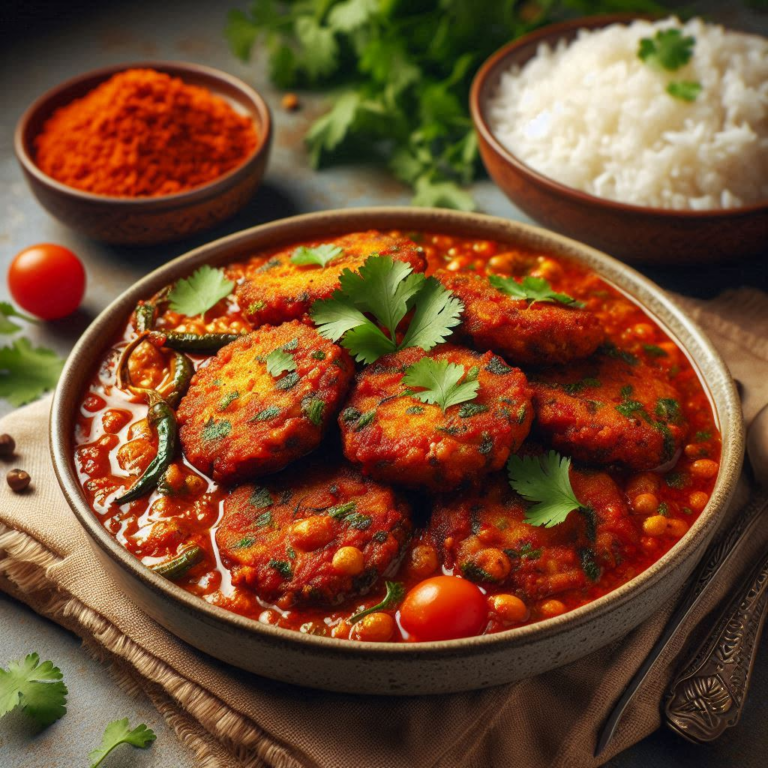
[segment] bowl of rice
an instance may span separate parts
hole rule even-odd
[[[480,68],[472,86],[470,104],[484,162],[491,177],[519,208],[543,225],[590,244],[627,261],[670,264],[711,262],[768,254],[768,39],[692,19],[684,24],[675,18],[659,20],[618,15],[575,20],[541,29],[501,49]]]

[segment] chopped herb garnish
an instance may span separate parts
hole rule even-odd
[[[267,421],[275,418],[280,415],[280,408],[276,406],[271,406],[258,412],[255,416],[250,419],[250,421],[258,422]]]
[[[306,402],[302,409],[304,414],[314,426],[321,426],[323,421],[323,416],[325,408],[325,402],[316,398],[312,398]]]
[[[641,416],[646,422],[650,420],[642,403],[631,400],[627,400],[616,406],[616,409],[619,413],[627,418],[634,419]]]
[[[670,472],[665,477],[665,481],[668,486],[675,489],[684,489],[688,484],[688,479],[682,472]]]
[[[260,300],[256,300],[249,304],[247,308],[247,312],[249,315],[254,314],[262,310],[265,306],[265,302]]]
[[[575,394],[588,387],[598,387],[602,385],[597,378],[592,377],[588,377],[576,382],[564,384],[562,389],[569,394]]]
[[[642,347],[648,355],[655,358],[666,357],[669,355],[664,349],[657,345],[651,344],[646,344]]]
[[[269,353],[266,359],[266,364],[268,373],[275,378],[279,377],[283,373],[287,371],[295,371],[297,366],[293,356],[288,353],[284,348],[278,348]]]
[[[271,510],[267,510],[267,511],[258,516],[254,522],[255,527],[260,528],[265,527],[273,523],[273,516]]]
[[[489,433],[483,431],[481,442],[478,448],[479,453],[486,455],[490,454],[493,449],[494,443],[493,439]]]
[[[487,412],[489,410],[488,406],[477,403],[466,403],[459,409],[459,418],[470,418],[481,413]]]
[[[497,581],[492,576],[479,565],[472,561],[461,564],[460,569],[464,577],[471,581],[480,582],[486,581],[490,582]]]
[[[609,357],[622,360],[629,365],[634,366],[638,365],[639,359],[632,353],[626,350],[620,349],[610,342],[608,342],[601,347],[601,351]]]
[[[313,247],[301,246],[295,249],[291,257],[291,262],[298,265],[315,265],[324,268],[331,262],[343,255],[344,251],[341,247],[331,244],[323,244]]]
[[[597,516],[594,510],[590,505],[579,507],[579,511],[585,519],[586,525],[586,536],[589,541],[595,541],[597,532]]]
[[[331,507],[326,510],[328,516],[337,519],[342,518],[349,514],[355,512],[357,504],[354,500],[343,504]]]
[[[222,397],[219,403],[218,408],[219,411],[223,411],[227,409],[231,403],[240,397],[238,390],[228,393]]]
[[[341,416],[341,420],[345,423],[349,423],[357,420],[362,416],[361,412],[357,409],[353,407],[347,407],[342,411]]]
[[[373,534],[372,539],[378,543],[382,543],[387,541],[389,535],[387,531],[381,530]]]
[[[202,439],[205,441],[211,441],[223,438],[230,434],[232,427],[231,423],[227,420],[223,419],[216,422],[212,416],[204,426],[202,432]]]
[[[595,553],[590,548],[583,548],[579,550],[579,555],[582,569],[589,580],[596,583],[599,579],[601,574],[601,569],[597,564],[595,558]]]
[[[632,394],[633,390],[633,385],[626,385],[621,388],[620,392],[621,398],[625,399],[629,398]]]
[[[233,548],[238,549],[247,548],[253,545],[256,540],[252,537],[248,536],[241,539],[233,545]]]
[[[490,275],[489,283],[503,293],[514,298],[528,300],[532,305],[538,302],[555,302],[574,307],[584,307],[583,303],[566,294],[554,292],[550,283],[544,278],[525,276],[520,283],[512,277],[504,277],[497,275]]]
[[[712,437],[712,432],[708,431],[697,431],[695,434],[695,442],[704,442],[710,440]]]
[[[298,383],[300,379],[299,375],[295,372],[291,372],[286,375],[278,380],[275,385],[277,389],[284,390],[288,390],[294,387]]]
[[[669,508],[667,502],[661,502],[658,506],[657,510],[657,514],[667,517],[669,514]]]
[[[465,380],[466,369],[462,366],[442,360],[438,361],[425,357],[407,369],[402,381],[407,387],[420,387],[421,391],[408,391],[411,396],[428,404],[438,404],[444,413],[449,407],[474,399],[479,388],[479,382]]]
[[[355,431],[358,432],[360,431],[372,423],[375,418],[376,414],[375,409],[365,413],[360,416],[358,421],[355,427]]]
[[[351,527],[360,530],[366,530],[372,523],[372,517],[356,512],[346,515],[342,519]]]
[[[283,578],[288,579],[293,578],[293,571],[289,562],[275,559],[271,559],[268,564],[268,566],[276,570]]]
[[[425,409],[421,406],[411,406],[406,409],[405,413],[411,415],[418,415],[423,413]]]
[[[387,256],[371,255],[356,273],[346,268],[339,277],[341,286],[330,299],[317,301],[313,304],[310,313],[322,335],[333,342],[338,341],[353,354],[356,360],[369,364],[386,354],[408,347],[419,347],[427,351],[445,340],[459,322],[463,304],[434,278],[415,273],[410,265]],[[402,341],[397,342],[396,329],[409,311],[414,311]]]
[[[564,521],[569,513],[582,507],[573,490],[569,475],[572,459],[562,456],[553,450],[546,455],[521,457],[513,454],[508,461],[507,468],[510,485],[527,501],[535,504],[526,511],[525,522],[534,526],[552,527]]]
[[[348,620],[350,624],[354,624],[367,615],[380,611],[389,610],[397,606],[403,600],[406,591],[403,584],[399,582],[390,582],[385,582],[386,592],[385,597],[377,604],[354,614]]]
[[[298,350],[298,337],[294,337],[292,340],[282,345],[281,349],[287,352],[292,352]]]
[[[291,560],[295,560],[296,558],[296,553],[295,549],[291,546],[289,545],[286,550],[287,557]]]
[[[259,509],[271,506],[274,502],[273,498],[269,490],[264,487],[256,486],[248,499],[248,503],[257,509]]]
[[[493,356],[486,367],[486,370],[496,375],[508,375],[513,369],[505,363],[500,357]]]
[[[321,361],[326,359],[327,355],[326,354],[323,350],[316,350],[311,353],[311,357],[314,359],[319,360]]]
[[[673,424],[678,424],[682,419],[682,413],[680,405],[677,400],[670,398],[662,398],[657,401],[655,412],[657,417]]]

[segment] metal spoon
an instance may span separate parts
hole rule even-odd
[[[594,755],[598,757],[603,753],[611,740],[625,711],[660,656],[681,625],[697,606],[707,588],[733,559],[734,553],[741,541],[745,540],[762,520],[768,516],[768,496],[762,495],[749,504],[729,531],[708,548],[685,593],[656,642],[614,706],[599,733]],[[768,473],[768,447],[766,439],[768,432],[768,404],[755,417],[748,433],[748,459],[757,477],[765,477]]]
[[[720,616],[713,630],[688,658],[668,689],[664,713],[666,724],[681,736],[698,744],[715,740],[728,728],[736,725],[741,717],[764,623],[768,614],[768,550],[757,565],[736,591],[726,610]],[[763,490],[768,484],[768,405],[754,419],[747,436],[748,458],[755,481]]]

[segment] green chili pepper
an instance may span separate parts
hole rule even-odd
[[[174,351],[172,389],[165,398],[166,402],[171,406],[175,408],[183,395],[185,394],[195,370],[192,362],[187,356],[180,352]]]
[[[165,346],[173,349],[197,352],[216,351],[240,338],[243,334],[219,333],[207,333],[201,334],[154,331],[148,335],[148,339],[157,346]]]
[[[176,452],[178,429],[175,415],[173,410],[154,390],[147,390],[150,403],[148,418],[150,425],[154,427],[157,435],[158,445],[155,457],[142,474],[128,491],[123,495],[115,500],[116,504],[120,505],[134,500],[154,489],[173,460]]]
[[[135,310],[136,326],[136,331],[140,334],[153,329],[155,318],[155,305],[151,303],[143,303],[138,305]]]
[[[203,556],[203,551],[198,545],[193,545],[185,550],[175,557],[168,561],[151,567],[154,572],[171,580],[177,579],[185,575],[188,570],[200,562]]]

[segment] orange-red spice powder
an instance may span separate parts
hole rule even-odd
[[[86,95],[57,110],[48,120],[35,140],[37,164],[42,171],[62,183],[91,193],[125,197],[161,196],[181,192],[208,183],[244,162],[256,147],[258,137],[252,119],[236,112],[228,103],[205,88],[186,84],[180,79],[149,69],[131,69],[115,75]]]

